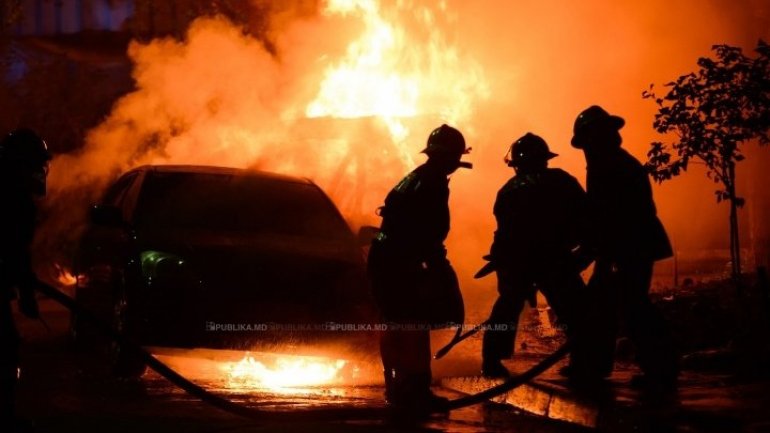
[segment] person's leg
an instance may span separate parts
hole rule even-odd
[[[382,320],[388,324],[389,328],[380,334],[380,353],[382,361],[385,384],[385,398],[391,403],[395,402],[403,392],[404,365],[409,361],[404,359],[404,349],[409,343],[409,331],[404,331],[404,326],[408,325],[406,318],[412,316],[414,302],[406,296],[413,292],[414,282],[412,266],[405,266],[404,262],[391,252],[384,249],[382,245],[373,243],[368,259],[368,274],[376,304],[381,315]]]
[[[570,376],[576,365],[585,365],[586,353],[586,346],[581,338],[585,334],[580,328],[585,326],[585,317],[589,314],[584,305],[586,294],[586,286],[579,273],[566,271],[561,272],[557,269],[545,277],[539,287],[556,316],[558,326],[565,334],[570,345],[570,366],[562,370],[562,374]]]
[[[427,328],[423,330],[408,330],[389,332],[385,339],[383,362],[388,363],[390,368],[386,368],[386,394],[388,402],[397,410],[412,414],[420,414],[429,412],[433,410],[443,410],[447,400],[432,393],[430,386],[432,381],[431,368],[430,334]]]
[[[482,342],[482,374],[490,377],[507,376],[508,372],[500,361],[504,359],[509,359],[513,356],[519,318],[525,304],[525,296],[512,290],[502,290],[492,309],[488,322],[489,329],[484,330]]]
[[[572,357],[573,372],[576,378],[591,381],[598,379],[609,377],[613,369],[618,316],[617,310],[616,287],[614,269],[611,263],[600,260],[596,263],[592,276],[578,305],[581,311],[576,317],[575,339],[578,345]]]
[[[0,308],[0,406],[0,422],[7,426],[14,422],[15,416],[15,392],[17,380],[18,365],[19,337],[13,319],[10,300],[4,300]]]
[[[380,353],[383,366],[385,389],[385,397],[387,401],[393,401],[396,397],[397,393],[396,368],[399,364],[398,356],[399,354],[399,347],[401,344],[398,331],[389,330],[380,333]]]
[[[556,315],[558,324],[564,331],[568,338],[572,338],[575,332],[578,319],[584,313],[581,302],[586,296],[586,286],[581,276],[577,273],[559,272],[559,270],[554,270],[553,274],[544,279],[538,288],[545,297],[549,305]]]
[[[400,348],[403,354],[403,363],[400,367],[409,393],[416,397],[425,396],[431,393],[430,388],[432,379],[431,368],[431,364],[432,356],[430,348],[430,335],[428,329],[421,330],[405,331],[403,341],[404,345]]]
[[[676,352],[670,331],[664,319],[658,310],[652,303],[648,294],[652,278],[653,262],[649,261],[622,263],[619,268],[619,276],[622,282],[621,301],[622,312],[626,320],[629,337],[636,347],[639,365],[645,376],[660,385],[671,386],[675,384],[678,373],[678,362]]]

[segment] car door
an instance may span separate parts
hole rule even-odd
[[[115,294],[114,290],[125,285],[127,272],[134,261],[135,249],[129,221],[135,205],[143,174],[138,170],[124,175],[108,188],[101,202],[92,208],[89,222],[83,234],[75,259],[75,267],[78,278],[76,289],[76,299],[106,320],[110,319]],[[100,212],[111,211],[111,221],[100,221],[96,213]]]

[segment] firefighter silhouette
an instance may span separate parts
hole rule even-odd
[[[38,308],[34,294],[34,290],[38,280],[31,268],[29,248],[32,240],[36,218],[35,198],[45,194],[49,155],[46,144],[36,133],[28,129],[17,129],[4,137],[0,143],[0,201],[2,209],[0,213],[0,292],[3,297],[0,325],[0,341],[2,364],[2,425],[9,426],[15,424],[14,404],[19,358],[19,337],[12,315],[12,300],[18,297],[18,305],[21,313],[30,318],[38,318]]]
[[[388,330],[382,333],[380,344],[385,377],[386,399],[394,407],[410,410],[429,410],[439,408],[447,401],[435,395],[430,391],[431,375],[430,329],[463,323],[464,309],[456,274],[447,258],[444,243],[450,228],[448,176],[461,167],[471,168],[471,164],[460,160],[463,154],[468,153],[463,136],[458,130],[445,124],[430,133],[424,153],[429,157],[426,162],[411,172],[390,191],[380,212],[382,222],[380,230],[372,243],[368,258],[368,271],[374,297],[383,319],[388,325]]]
[[[541,291],[556,314],[559,322],[566,329],[568,337],[572,335],[576,301],[583,294],[584,286],[580,273],[591,261],[582,256],[581,243],[585,230],[585,192],[577,180],[562,169],[548,168],[548,161],[556,156],[541,137],[528,133],[511,144],[505,162],[515,170],[515,175],[498,192],[494,207],[497,224],[486,273],[496,270],[499,296],[493,307],[488,321],[490,328],[484,331],[482,351],[482,375],[490,377],[505,377],[510,374],[500,361],[513,355],[519,317],[527,300],[534,307],[536,292]],[[483,270],[476,277],[486,274]]]
[[[590,303],[602,313],[591,316],[590,338],[594,360],[590,374],[599,377],[607,377],[612,373],[616,339],[619,321],[624,323],[629,337],[636,347],[638,362],[643,374],[634,378],[634,384],[669,389],[675,387],[678,373],[677,358],[668,328],[662,317],[650,301],[648,294],[651,282],[654,261],[673,256],[668,237],[657,215],[647,171],[637,160],[621,147],[622,139],[619,131],[625,124],[624,119],[610,114],[599,106],[591,106],[580,113],[574,123],[573,147],[583,150],[587,164],[587,191],[589,222],[588,244],[596,256],[595,268],[588,285]]]

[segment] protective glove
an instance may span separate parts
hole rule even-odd
[[[572,262],[577,271],[581,272],[588,268],[595,259],[594,254],[587,248],[583,246],[579,246],[572,251]]]
[[[483,259],[488,262],[478,270],[474,276],[474,279],[478,279],[483,278],[488,275],[496,271],[497,269],[497,264],[492,255],[490,254],[483,256]]]
[[[447,258],[447,251],[445,247],[441,246],[442,247],[433,249],[427,253],[424,263],[427,269],[432,270],[443,271],[446,267],[451,266]]]

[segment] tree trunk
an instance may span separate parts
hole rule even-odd
[[[737,279],[741,274],[742,271],[741,266],[741,257],[737,211],[737,206],[735,202],[731,201],[730,221],[731,229],[731,253],[733,264],[732,270],[733,272],[733,278]]]
[[[730,248],[732,264],[732,278],[737,281],[741,274],[741,257],[738,218],[738,209],[735,184],[736,176],[734,164],[728,164],[728,171],[729,182],[728,186],[728,197],[730,205]]]

